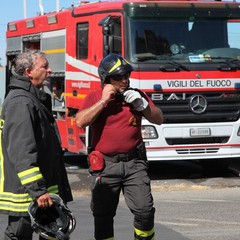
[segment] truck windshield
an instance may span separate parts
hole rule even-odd
[[[201,19],[190,21],[178,19],[171,20],[157,19],[138,18],[130,20],[131,44],[131,60],[134,62],[159,62],[169,60],[185,63],[193,63],[213,61],[215,62],[222,61],[225,59],[231,59],[240,60],[240,23],[235,20],[228,21],[222,18],[207,20]]]
[[[170,2],[160,1],[150,2],[142,2],[128,3],[124,4],[124,9],[128,20],[127,23],[129,34],[125,34],[131,39],[128,39],[129,45],[129,57],[131,61],[137,63],[144,62],[159,63],[168,61],[186,64],[189,63],[198,63],[226,61],[239,61],[240,59],[240,23],[240,12],[239,10],[240,4],[236,2],[232,2],[218,3],[214,2],[208,3],[195,1],[195,2],[180,1]]]

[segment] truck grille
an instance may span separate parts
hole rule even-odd
[[[221,137],[211,137],[193,138],[167,138],[165,139],[168,145],[183,145],[181,144],[187,145],[191,145],[208,144],[223,144],[228,142],[229,141],[229,137],[223,136]]]
[[[164,123],[170,124],[179,123],[195,123],[218,122],[233,122],[239,120],[240,110],[240,92],[224,92],[218,93],[214,92],[194,93],[163,93],[159,94],[161,100],[157,100],[157,98],[152,99],[156,106],[162,109],[164,116]],[[198,100],[199,97],[205,101],[199,104],[206,105],[206,109],[198,109],[196,105],[199,103]],[[194,97],[195,102],[196,103],[192,102]],[[204,110],[202,114],[200,110]],[[193,111],[193,105],[195,109]]]
[[[202,154],[217,153],[219,150],[219,148],[202,148],[200,149],[178,149],[175,151],[179,154],[187,154],[191,155],[198,154]]]

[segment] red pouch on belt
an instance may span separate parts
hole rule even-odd
[[[104,168],[105,164],[103,156],[101,152],[97,151],[92,151],[89,155],[89,162],[90,166],[93,171],[100,171]]]

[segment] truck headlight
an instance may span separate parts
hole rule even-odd
[[[148,125],[143,125],[141,131],[143,139],[157,139],[158,137],[157,131],[156,130],[154,126]]]

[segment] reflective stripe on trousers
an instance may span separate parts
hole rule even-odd
[[[135,239],[133,240],[154,240],[154,234],[155,236],[154,228],[151,229],[153,230],[147,231],[143,231],[135,228],[134,231],[134,235]]]

